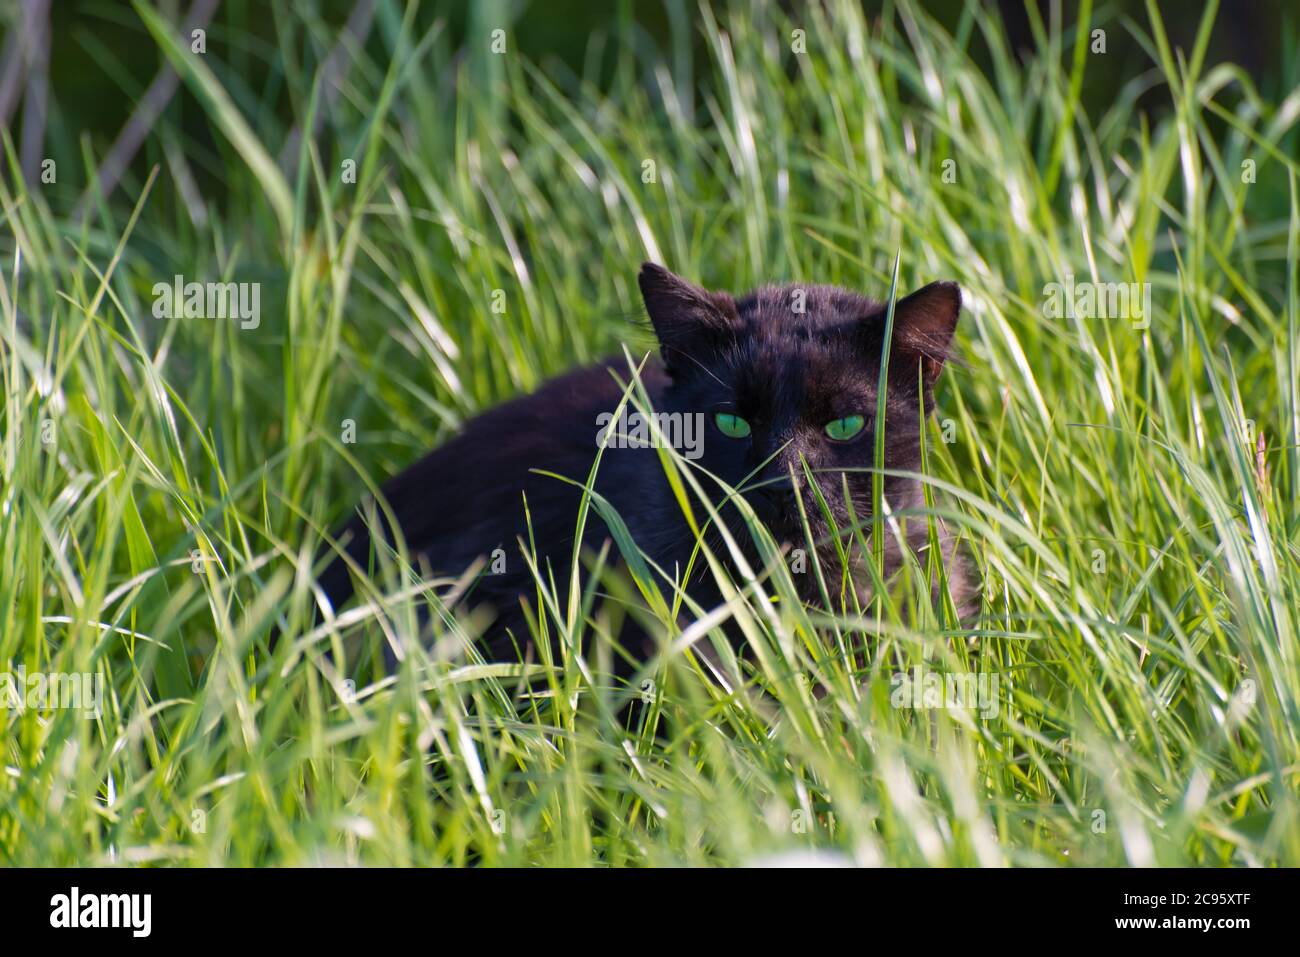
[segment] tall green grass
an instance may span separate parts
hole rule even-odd
[[[1278,82],[1290,95],[1272,102],[1236,66],[1205,62],[1213,4],[1190,51],[1171,48],[1154,4],[1140,23],[1082,3],[1078,24],[1034,21],[1038,49],[1018,63],[996,18],[974,1],[947,24],[904,2],[870,21],[850,2],[814,6],[794,20],[771,6],[669,3],[672,40],[660,50],[625,12],[579,72],[518,54],[506,4],[475,4],[463,49],[399,4],[381,4],[371,41],[353,56],[332,109],[313,78],[333,37],[304,6],[275,5],[277,49],[216,32],[198,57],[160,14],[138,3],[140,38],[177,67],[216,144],[191,141],[174,110],[153,130],[145,154],[160,166],[74,218],[65,194],[22,181],[8,136],[0,195],[0,670],[102,674],[102,715],[37,708],[0,710],[0,861],[11,864],[741,864],[812,847],[858,863],[911,865],[1300,864],[1300,637],[1297,133],[1300,68]],[[672,624],[685,597],[620,540],[585,561],[576,591],[538,567],[534,627],[562,652],[530,666],[479,660],[470,641],[483,622],[446,611],[447,582],[428,584],[398,555],[354,608],[312,624],[311,557],[361,493],[443,440],[475,412],[627,343],[633,363],[647,350],[634,274],[646,257],[711,286],[740,290],[764,281],[828,281],[884,297],[897,253],[900,291],[946,277],[964,286],[960,363],[945,371],[926,451],[931,515],[884,514],[876,530],[941,519],[960,531],[984,581],[980,618],[968,627],[924,599],[938,566],[921,553],[877,603],[859,609],[829,580],[823,609],[799,606],[788,564],[749,516],[766,561],[728,575],[730,541],[700,551],[731,599],[682,631]],[[154,283],[185,280],[261,282],[262,323],[154,318]],[[1151,283],[1150,323],[1049,316],[1043,288],[1070,275],[1081,281]],[[595,591],[640,597],[662,624],[662,652],[626,687],[609,678],[611,620]],[[998,676],[997,714],[894,706],[892,675],[917,669]],[[1098,116],[1082,110],[1088,79],[1110,68],[1089,43],[1094,28],[1137,35],[1151,61]],[[302,121],[322,111],[323,132],[283,168],[275,159],[288,133],[271,104],[285,91]],[[419,608],[432,608],[440,637],[386,674],[375,649],[415,634]],[[708,479],[666,453],[693,519],[708,523]],[[222,198],[196,208],[179,187],[186,165],[223,181]],[[754,661],[737,663],[721,640],[727,617],[752,639]],[[233,63],[276,63],[274,88],[252,90]],[[59,180],[90,182],[97,156],[89,141]],[[607,508],[592,496],[575,526]]]

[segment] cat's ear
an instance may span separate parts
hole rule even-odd
[[[660,345],[665,365],[670,372],[685,368],[691,356],[705,354],[714,347],[734,337],[739,321],[734,299],[729,293],[708,291],[685,280],[663,267],[646,261],[641,268],[638,279],[643,299]]]
[[[914,369],[918,362],[926,388],[932,388],[943,368],[949,354],[962,303],[961,290],[957,283],[950,281],[935,281],[896,301],[891,364],[897,357]]]

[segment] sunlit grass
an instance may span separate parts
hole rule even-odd
[[[1082,113],[1077,89],[1107,64],[1078,49],[1079,32],[1040,24],[1040,53],[1018,64],[996,20],[975,6],[942,26],[906,4],[884,24],[834,2],[795,21],[726,7],[679,8],[706,40],[699,59],[684,32],[656,51],[626,23],[604,40],[619,52],[612,78],[490,52],[486,37],[507,13],[477,3],[464,56],[397,6],[382,6],[377,31],[385,52],[354,65],[320,135],[287,171],[273,167],[286,134],[214,47],[196,63],[143,5],[140,41],[162,45],[217,132],[214,152],[163,121],[152,136],[223,176],[229,195],[195,226],[168,165],[74,220],[58,197],[23,185],[6,139],[0,228],[0,670],[102,673],[107,697],[97,720],[72,711],[3,710],[0,860],[18,864],[735,864],[809,846],[878,864],[1300,864],[1300,574],[1296,138],[1300,91],[1269,103],[1239,71],[1169,47],[1158,19],[1134,24],[1153,66],[1097,117]],[[323,539],[364,492],[447,437],[470,415],[582,361],[649,348],[634,276],[646,257],[710,286],[740,290],[764,281],[835,282],[885,297],[898,253],[901,291],[941,277],[962,283],[961,362],[944,373],[926,456],[935,513],[961,532],[984,581],[982,613],[968,628],[925,601],[934,567],[922,554],[878,605],[856,610],[827,582],[828,609],[800,608],[786,560],[758,527],[765,564],[729,577],[727,541],[700,551],[732,599],[682,631],[668,624],[687,597],[616,540],[573,594],[539,568],[535,626],[567,650],[554,662],[484,663],[471,647],[480,620],[454,617],[398,556],[357,606],[316,622],[308,572]],[[262,283],[261,325],[154,317],[152,287],[174,277]],[[1151,283],[1150,323],[1048,316],[1043,288],[1070,275],[1082,281]],[[626,687],[610,678],[612,622],[593,600],[596,589],[640,598],[663,625],[662,652]],[[895,707],[892,676],[917,669],[998,676],[997,713]],[[686,503],[703,525],[711,480],[669,454]],[[312,67],[281,56],[294,101],[315,109]],[[729,656],[719,625],[732,616],[756,648],[748,664]],[[430,649],[411,644],[422,606],[442,625]],[[1134,100],[1156,82],[1168,109],[1140,115]],[[395,675],[382,670],[381,641],[409,652]],[[791,30],[806,31],[806,53],[791,52]]]

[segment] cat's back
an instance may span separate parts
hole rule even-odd
[[[469,420],[460,433],[385,484],[383,492],[398,516],[409,543],[418,548],[433,546],[446,557],[447,570],[499,546],[514,551],[514,537],[525,532],[523,504],[526,497],[533,536],[572,536],[580,491],[568,482],[539,472],[549,472],[580,483],[585,482],[596,454],[601,414],[612,412],[620,402],[629,373],[623,358],[612,358],[551,379],[534,392],[514,398]],[[596,486],[613,494],[630,491],[637,483],[625,456],[605,454]],[[647,363],[640,376],[654,402],[666,387],[667,377],[658,363]]]
[[[582,484],[586,482],[597,453],[602,414],[616,410],[630,373],[620,357],[575,370],[469,420],[460,433],[388,481],[380,490],[411,554],[438,575],[456,575],[500,550],[506,562],[476,583],[473,600],[495,607],[498,614],[492,640],[499,642],[509,629],[521,629],[519,598],[534,588],[517,543],[522,540],[563,579],[572,551]],[[595,488],[623,514],[635,514],[664,498],[662,476],[652,451],[608,448],[602,458]],[[354,591],[349,565],[365,569],[370,565],[371,531],[359,508],[336,536],[349,558],[337,556],[317,579],[332,604],[337,609]],[[640,376],[654,404],[658,403],[669,380],[660,363],[647,363]],[[589,539],[607,534],[594,513],[586,524]],[[392,529],[384,519],[384,535],[391,538]]]

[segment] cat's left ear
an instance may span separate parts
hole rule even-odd
[[[949,354],[962,303],[960,285],[951,281],[936,281],[896,301],[891,362],[897,357],[914,368],[919,363],[926,389],[932,388],[943,368]]]

